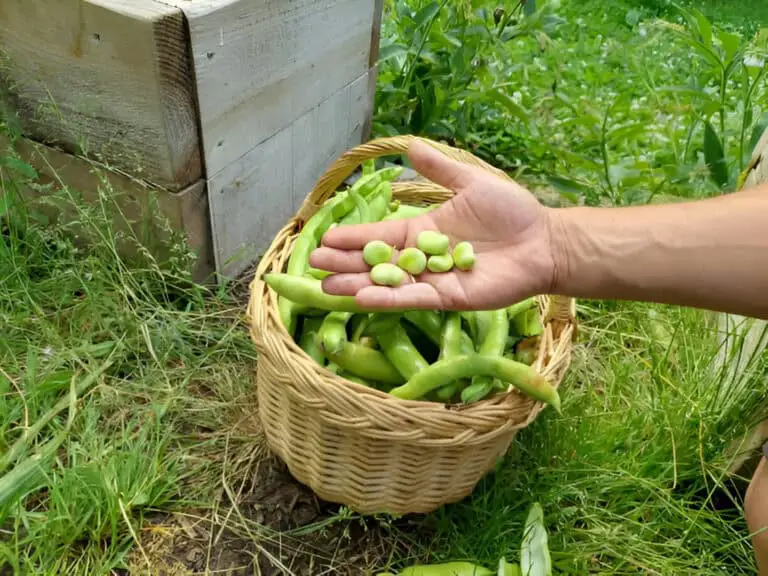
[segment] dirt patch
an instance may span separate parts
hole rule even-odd
[[[160,517],[152,520],[142,529],[141,546],[132,549],[129,574],[151,574],[159,576],[185,576],[195,574],[209,574],[281,576],[360,575],[375,574],[401,546],[390,533],[388,523],[378,519],[344,515],[340,506],[319,500],[310,489],[294,480],[280,461],[271,457],[259,462],[254,481],[247,494],[241,494],[234,505],[225,495],[218,508],[208,512],[194,511]]]

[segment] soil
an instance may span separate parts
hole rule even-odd
[[[259,463],[255,481],[249,494],[241,495],[236,511],[225,496],[216,512],[187,511],[183,514],[161,516],[149,521],[142,531],[141,548],[137,547],[131,553],[129,574],[151,574],[155,576],[185,576],[195,574],[224,574],[232,576],[271,576],[368,575],[377,573],[399,546],[388,530],[386,523],[374,518],[339,519],[340,506],[318,500],[310,489],[294,480],[280,461],[270,456]]]

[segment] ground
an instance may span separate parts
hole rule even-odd
[[[467,499],[426,516],[362,518],[338,505],[319,501],[268,454],[257,419],[252,376],[257,359],[245,322],[248,275],[211,287],[192,283],[185,244],[173,238],[171,258],[161,261],[139,250],[132,258],[117,257],[116,244],[135,241],[112,225],[117,203],[106,186],[96,206],[82,206],[75,191],[56,185],[46,189],[50,202],[76,209],[73,222],[53,222],[22,200],[24,186],[40,186],[34,171],[9,148],[0,153],[0,358],[0,572],[11,574],[368,574],[419,562],[467,559],[493,566],[501,555],[516,561],[526,512],[534,502],[542,505],[554,565],[559,574],[755,574],[741,506],[746,478],[729,474],[735,456],[729,449],[766,417],[766,357],[755,358],[753,371],[740,381],[718,370],[714,315],[701,311],[640,303],[579,301],[580,328],[572,365],[562,385],[563,415],[546,411],[515,439],[507,455]],[[765,72],[767,14],[751,2],[700,3],[703,14],[686,18],[661,1],[561,2],[527,18],[513,11],[514,2],[385,1],[374,134],[417,133],[473,150],[535,190],[547,204],[626,205],[704,197],[732,191],[768,105]],[[721,72],[731,56],[723,45],[743,48],[724,82]],[[32,455],[42,455],[43,466],[20,478]],[[14,136],[13,118],[5,118],[0,129]]]

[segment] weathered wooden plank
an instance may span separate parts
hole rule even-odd
[[[116,230],[133,233],[151,253],[161,260],[168,255],[168,236],[166,227],[153,211],[156,206],[172,228],[185,236],[189,248],[198,256],[192,277],[197,281],[208,281],[215,269],[209,223],[209,215],[205,181],[200,179],[179,192],[170,192],[150,186],[145,182],[108,169],[87,159],[66,153],[25,138],[20,138],[13,145],[20,157],[38,171],[40,188],[22,190],[26,197],[33,201],[47,194],[55,194],[64,186],[75,192],[87,203],[98,201],[100,189],[105,190],[114,202],[114,213],[112,223]],[[59,204],[59,210],[53,210],[49,202],[39,206],[55,219],[71,219],[75,217],[73,205]],[[118,246],[126,254],[132,254],[136,247],[133,242],[124,242]],[[7,138],[0,136],[0,151],[11,145]],[[155,203],[150,199],[153,194]]]
[[[185,10],[189,23],[197,86],[206,170],[209,178],[291,124],[310,110],[368,71],[376,4],[375,0],[296,0],[289,2],[278,0],[167,0]]]
[[[212,232],[217,271],[222,275],[235,276],[246,268],[270,243],[276,233],[292,215],[292,127],[289,126],[223,169],[209,180],[208,185]]]
[[[0,0],[0,49],[3,59],[0,69],[0,84],[4,89],[7,104],[15,111],[24,134],[37,140],[57,145],[70,152],[84,153],[136,176],[173,190],[182,189],[201,177],[202,169],[193,76],[185,17],[180,9],[152,0]]]
[[[275,235],[295,213],[317,180],[332,162],[345,150],[360,143],[362,110],[352,115],[350,101],[353,92],[366,92],[358,86],[370,87],[368,74],[333,94],[287,127],[211,178],[208,185],[214,243],[218,270],[229,276],[235,276],[247,268],[271,243]]]

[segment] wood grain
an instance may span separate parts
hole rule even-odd
[[[194,83],[186,23],[182,10],[153,0],[0,0],[0,51],[3,55],[0,79],[7,87],[7,104],[16,111],[24,134],[39,141],[61,146],[64,150],[93,157],[128,173],[172,190],[180,190],[201,177],[202,168]]]
[[[246,0],[177,2],[184,11],[189,22],[200,112],[205,162],[208,177],[212,177],[251,150],[287,127],[304,114],[367,72],[375,7],[375,0]]]
[[[199,104],[201,133],[208,184],[212,231],[218,271],[232,277],[245,270],[269,246],[274,236],[297,209],[320,175],[336,156],[368,137],[375,87],[375,69],[369,68],[377,46],[382,2],[375,0],[162,0],[183,10],[188,20]]]

